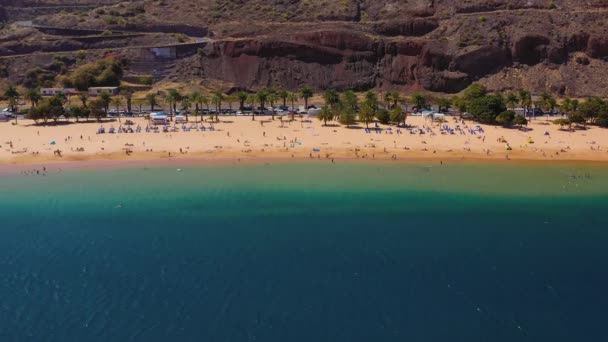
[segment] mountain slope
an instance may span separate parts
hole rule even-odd
[[[206,34],[214,40],[200,53],[177,62],[172,78],[179,81],[191,79],[223,82],[241,88],[255,88],[276,85],[294,89],[306,84],[319,88],[332,87],[342,89],[395,88],[406,91],[423,90],[450,93],[458,92],[476,80],[494,89],[528,88],[536,92],[547,91],[568,96],[607,95],[608,84],[604,76],[608,71],[608,28],[604,19],[608,13],[608,0],[509,0],[392,0],[337,0],[186,0],[180,1],[148,0],[144,1],[130,1],[84,9],[70,13],[63,12],[34,15],[35,22],[54,26],[122,30],[159,30],[196,36]],[[67,2],[52,0],[13,1],[8,7],[49,8]],[[104,4],[98,1],[74,0],[69,4],[76,6]]]

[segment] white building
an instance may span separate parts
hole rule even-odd
[[[105,92],[109,93],[111,95],[118,95],[119,91],[118,87],[90,87],[88,90],[89,95],[92,96],[98,96]]]
[[[72,88],[41,88],[39,93],[43,96],[54,96],[60,93],[62,93],[67,96],[77,94],[78,92],[76,89]]]

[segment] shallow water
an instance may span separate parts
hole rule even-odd
[[[183,166],[181,171],[166,167],[107,170],[72,170],[40,176],[0,176],[0,341],[449,341],[607,341],[608,240],[608,168],[588,165],[439,165],[427,163],[399,164],[315,164]]]

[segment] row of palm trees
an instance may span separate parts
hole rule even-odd
[[[165,92],[149,93],[142,99],[136,100],[140,105],[144,103],[149,105],[151,111],[155,110],[162,100],[168,107],[170,117],[178,112],[178,108],[185,109],[187,114],[194,106],[194,115],[201,115],[203,107],[210,113],[212,105],[217,117],[222,110],[225,103],[231,111],[233,108],[233,104],[238,102],[238,110],[244,110],[249,105],[252,109],[252,120],[255,120],[255,113],[256,103],[263,110],[269,105],[274,108],[276,104],[282,103],[284,107],[289,103],[293,109],[295,106],[296,102],[302,99],[307,109],[310,98],[314,95],[312,88],[308,87],[304,87],[298,92],[290,92],[280,89],[267,88],[254,93],[242,91],[232,94],[226,94],[220,91],[214,91],[207,94],[197,90],[189,93],[183,93],[176,89],[169,89]],[[275,111],[271,111],[274,120]]]
[[[254,93],[242,91],[230,94],[226,94],[220,91],[214,91],[206,93],[197,90],[189,93],[181,92],[176,89],[169,89],[165,92],[149,93],[143,98],[133,98],[133,91],[123,90],[120,95],[114,96],[108,93],[102,93],[97,100],[101,102],[107,116],[110,106],[115,107],[117,111],[126,104],[127,111],[131,112],[134,104],[141,106],[147,104],[153,112],[161,103],[167,104],[171,118],[178,112],[178,107],[185,110],[186,116],[194,106],[194,115],[200,116],[204,107],[209,114],[213,105],[216,121],[225,104],[232,111],[234,103],[238,103],[238,109],[243,110],[249,106],[252,110],[252,120],[255,120],[256,104],[263,110],[269,105],[274,108],[276,104],[282,103],[284,107],[289,103],[293,109],[297,101],[303,100],[305,108],[309,109],[309,101],[315,94],[311,87],[305,86],[295,93],[283,89],[266,88]],[[475,96],[476,92],[485,91],[482,85],[475,84],[465,90],[462,96],[455,96],[450,98],[442,97],[435,98],[424,93],[416,93],[408,98],[395,91],[391,91],[376,93],[368,92],[365,96],[368,100],[373,93],[379,105],[386,109],[403,108],[406,112],[410,106],[412,110],[419,111],[430,108],[431,104],[435,104],[439,111],[446,111],[453,107],[464,112],[468,96]],[[541,108],[547,111],[553,111],[558,107],[564,112],[576,111],[579,104],[577,100],[564,99],[560,106],[554,97],[544,92],[533,102],[531,92],[524,90],[520,90],[516,92],[509,92],[501,95],[507,107],[513,109],[518,105],[522,107],[527,114],[534,108]],[[8,99],[10,108],[15,108],[21,95],[15,86],[10,85],[3,94]],[[333,107],[340,101],[340,94],[330,88],[323,95],[326,106]],[[29,89],[23,96],[35,108],[42,99],[39,89]],[[88,96],[85,92],[77,95],[83,108],[87,108]],[[351,91],[347,91],[345,102],[354,103],[347,98],[358,96]],[[274,121],[275,111],[270,112]]]

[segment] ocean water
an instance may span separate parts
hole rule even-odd
[[[308,342],[401,341],[608,341],[608,167],[585,165],[493,165],[412,163],[404,164],[313,163],[294,164],[187,166],[114,169],[53,172],[45,176],[0,175],[0,341],[90,341],[304,341]]]

